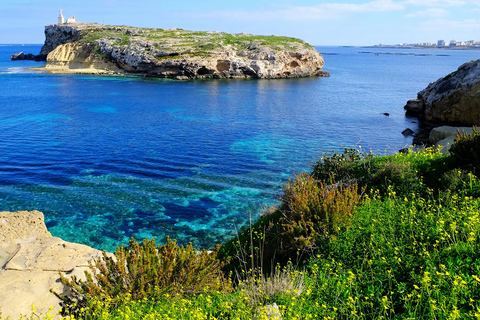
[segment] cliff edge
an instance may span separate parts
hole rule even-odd
[[[161,78],[184,79],[227,78],[287,78],[317,76],[329,76],[328,72],[323,71],[324,60],[314,47],[299,39],[275,36],[259,36],[248,34],[231,34],[219,32],[200,32],[177,29],[153,29],[93,24],[78,23],[65,25],[47,25],[45,29],[46,40],[40,55],[46,55],[46,65],[44,69],[51,72],[76,73],[98,73],[135,74]]]

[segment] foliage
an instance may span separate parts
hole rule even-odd
[[[239,282],[237,288],[248,300],[252,307],[264,305],[272,301],[275,301],[275,298],[287,295],[300,295],[303,290],[304,273],[298,271],[293,268],[291,263],[282,268],[278,264],[274,269],[274,271],[268,276],[261,272],[247,273],[243,274],[244,279]]]
[[[318,239],[322,239],[336,233],[341,228],[347,226],[361,197],[356,184],[349,187],[337,186],[333,184],[329,185],[322,181],[317,182],[312,176],[305,173],[295,176],[294,181],[290,181],[284,185],[284,194],[281,209],[282,215],[280,222],[282,227],[281,236],[284,244],[282,253],[291,256],[293,252],[314,252],[317,248]]]
[[[333,235],[342,228],[348,227],[349,220],[361,198],[357,185],[353,185],[348,187],[328,185],[321,181],[317,181],[311,176],[304,173],[299,175],[284,185],[284,193],[281,206],[262,216],[257,222],[241,232],[238,236],[222,246],[219,253],[220,258],[232,257],[231,262],[226,265],[225,271],[247,272],[249,270],[260,269],[262,273],[268,273],[273,271],[273,267],[278,263],[284,266],[293,260],[297,265],[307,260],[322,243],[322,238],[327,238]]]
[[[256,222],[240,232],[237,237],[220,248],[216,258],[222,259],[233,258],[227,267],[237,271],[235,290],[226,292],[221,288],[188,291],[196,294],[184,295],[175,291],[147,291],[136,300],[131,293],[123,294],[120,300],[113,294],[106,298],[101,292],[93,292],[85,313],[79,315],[85,318],[115,319],[268,319],[267,310],[277,306],[282,319],[480,319],[480,193],[480,181],[471,167],[458,162],[455,155],[443,155],[430,148],[388,156],[372,156],[347,150],[331,159],[327,157],[314,165],[312,172],[297,175],[285,185],[281,205],[270,209]],[[311,256],[302,273],[297,268]],[[277,261],[290,267],[285,268],[273,267]],[[132,263],[125,257],[123,266]]]
[[[353,181],[354,183],[363,180],[365,174],[369,174],[369,170],[367,168],[369,160],[373,158],[373,154],[364,152],[358,149],[350,148],[344,148],[342,153],[333,151],[323,154],[319,161],[312,165],[312,175],[316,180],[325,181],[335,180],[339,183],[348,185]]]
[[[480,180],[472,173],[468,171],[457,169],[453,169],[445,173],[442,177],[441,182],[446,190],[457,193],[461,195],[469,196],[478,197],[480,196]]]
[[[263,311],[273,304],[277,305],[283,319],[474,319],[480,317],[480,199],[452,194],[437,200],[432,192],[426,199],[413,194],[408,197],[400,197],[390,188],[390,195],[384,197],[378,192],[369,193],[352,218],[350,227],[339,231],[334,240],[329,239],[329,251],[317,253],[304,272],[282,270],[276,278],[248,278],[232,292],[227,293],[213,292],[184,297],[165,295],[152,299],[148,298],[133,302],[128,296],[114,311],[104,307],[95,315],[98,319],[254,319],[268,319]],[[98,301],[99,305],[105,306],[105,301]],[[268,281],[274,289],[269,289]]]
[[[452,194],[448,199],[440,200],[420,198],[413,194],[405,198],[398,198],[393,190],[387,198],[383,199],[377,193],[372,194],[364,204],[358,208],[351,228],[338,236],[335,242],[331,243],[329,255],[316,257],[311,263],[316,298],[330,310],[334,307],[336,312],[330,315],[335,318],[405,318],[440,319],[474,317],[479,312],[480,280],[476,280],[480,271],[479,236],[480,229],[479,200]]]
[[[471,134],[464,133],[458,134],[454,141],[454,143],[449,150],[455,160],[459,163],[470,167],[479,172],[480,168],[480,132],[477,127],[473,127],[473,133]]]
[[[267,46],[275,50],[296,50],[300,48],[314,48],[302,40],[294,38],[270,35],[272,36],[244,34],[232,34],[220,32],[190,31],[179,29],[158,29],[138,28],[122,26],[118,27],[112,26],[103,26],[94,25],[82,31],[81,43],[90,43],[100,39],[107,39],[114,40],[114,44],[119,46],[132,45],[139,45],[143,46],[147,43],[156,48],[163,51],[178,52],[185,54],[196,56],[208,55],[208,51],[216,50],[224,46],[230,46],[235,50],[252,50],[261,46]]]
[[[90,300],[94,297],[111,300],[110,304],[114,306],[127,297],[132,300],[141,300],[145,298],[159,297],[166,294],[172,296],[180,295],[181,296],[213,291],[230,291],[230,282],[225,280],[221,268],[224,264],[215,258],[219,247],[210,253],[205,250],[201,252],[196,251],[191,244],[185,247],[180,247],[173,241],[168,238],[166,244],[159,246],[155,246],[155,241],[146,239],[140,245],[132,237],[128,248],[118,247],[113,256],[103,252],[102,258],[89,265],[93,275],[86,271],[86,280],[82,281],[74,277],[70,279],[63,277],[61,279],[63,283],[70,287],[74,295],[74,300],[64,297],[66,305],[65,310],[70,313],[77,312],[80,307],[91,306]]]
[[[394,187],[398,195],[407,195],[412,192],[426,196],[429,188],[437,191],[446,190],[440,182],[442,175],[459,166],[450,155],[443,155],[433,148],[429,148],[417,150],[409,149],[408,153],[401,153],[385,156],[377,156],[354,149],[346,149],[342,153],[332,152],[324,155],[317,163],[312,166],[312,176],[316,179],[328,182],[330,179],[334,179],[338,184],[349,185],[356,183],[361,187],[365,187],[369,190],[377,190],[383,195],[388,195],[388,187]]]

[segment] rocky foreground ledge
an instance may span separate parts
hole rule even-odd
[[[0,319],[4,319],[9,317],[13,320],[18,319],[23,315],[29,319],[32,314],[32,305],[35,305],[38,313],[46,314],[50,307],[54,307],[51,314],[58,313],[60,300],[50,290],[60,294],[66,293],[66,289],[60,281],[59,271],[70,276],[82,277],[88,268],[88,261],[100,257],[102,252],[83,245],[67,242],[52,236],[45,226],[43,213],[36,211],[20,211],[18,212],[0,212]]]
[[[46,56],[46,67],[41,69],[51,72],[70,73],[132,74],[163,78],[182,79],[231,78],[253,78],[260,79],[287,78],[317,76],[329,76],[328,72],[322,70],[324,63],[323,57],[309,44],[299,39],[276,36],[260,36],[248,34],[231,34],[219,32],[198,32],[179,29],[153,29],[95,24],[76,23],[65,25],[48,25],[45,29],[46,40],[39,56]]]

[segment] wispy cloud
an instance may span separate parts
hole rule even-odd
[[[456,6],[462,6],[467,4],[468,3],[478,3],[477,1],[459,0],[407,0],[403,1],[404,6],[405,5],[410,5],[419,6],[430,7],[434,6],[435,7]]]
[[[252,20],[286,20],[290,21],[301,20],[325,20],[336,19],[357,13],[384,12],[404,10],[405,6],[397,1],[389,0],[376,0],[358,4],[347,3],[343,2],[331,3],[326,3],[310,6],[290,6],[279,9],[263,10],[254,9],[248,10],[223,10],[204,12],[200,13],[204,16],[207,15],[211,16],[235,19]],[[201,14],[197,12],[191,14]]]
[[[447,10],[439,8],[431,8],[426,10],[414,12],[406,15],[407,18],[443,18],[447,16],[448,16],[449,12]]]

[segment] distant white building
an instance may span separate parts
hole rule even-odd
[[[68,24],[77,23],[75,16],[68,18],[65,23],[65,20],[62,11],[62,9],[60,9],[60,13],[58,17],[58,25],[61,25],[66,23]]]
[[[60,13],[58,17],[58,24],[60,25],[64,24],[64,17],[62,13],[62,9],[60,9]]]
[[[67,19],[66,23],[68,24],[71,23],[76,23],[75,16],[72,17]]]

